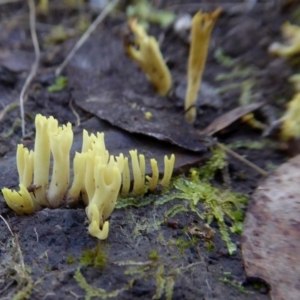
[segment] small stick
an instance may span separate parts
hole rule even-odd
[[[73,105],[73,99],[71,99],[69,103],[69,106],[72,112],[76,119],[76,127],[79,127],[81,123],[81,120],[79,115],[75,109]]]
[[[67,56],[60,66],[56,69],[55,75],[58,76],[60,75],[62,71],[77,51],[83,45],[93,32],[98,26],[106,17],[113,9],[117,4],[120,0],[115,0],[106,5],[106,6],[103,10],[98,16],[95,20],[77,42],[71,51]]]
[[[14,236],[14,234],[10,226],[3,216],[1,214],[0,217],[4,222],[9,230],[12,236]]]
[[[20,109],[22,124],[22,133],[23,139],[25,136],[25,122],[24,103],[25,103],[27,99],[26,97],[26,93],[31,82],[35,76],[37,72],[40,58],[40,50],[36,32],[35,21],[36,23],[36,12],[34,0],[28,0],[29,9],[30,17],[30,30],[35,53],[35,60],[33,64],[30,72],[23,86],[21,91],[19,101],[20,99]]]
[[[217,146],[218,146],[226,152],[238,160],[239,160],[248,166],[256,171],[263,176],[267,176],[269,174],[261,168],[251,162],[237,153],[233,151],[227,147],[225,145],[218,142],[217,141]]]

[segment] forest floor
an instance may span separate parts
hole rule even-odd
[[[149,32],[160,40],[162,52],[173,77],[173,88],[168,97],[158,96],[137,65],[126,56],[123,46],[123,29],[126,25],[126,14],[120,9],[108,16],[70,61],[61,74],[67,78],[67,85],[55,91],[50,88],[56,83],[55,70],[73,47],[81,33],[77,23],[80,16],[87,20],[95,18],[96,14],[87,6],[78,10],[60,5],[55,0],[48,15],[37,17],[36,28],[41,49],[41,57],[37,75],[30,86],[25,106],[26,138],[22,138],[19,102],[19,95],[35,57],[30,34],[27,2],[21,2],[0,5],[0,106],[10,108],[0,119],[0,156],[1,176],[0,187],[16,188],[19,184],[15,160],[16,144],[21,143],[32,149],[34,142],[34,119],[36,114],[55,117],[61,124],[72,123],[74,130],[74,146],[71,153],[81,148],[82,128],[92,132],[105,132],[106,147],[112,154],[127,153],[135,148],[148,159],[155,156],[162,172],[164,155],[176,154],[174,177],[170,189],[141,197],[119,199],[116,208],[110,218],[110,232],[107,240],[99,242],[88,234],[85,210],[83,205],[74,208],[44,209],[28,216],[18,216],[8,207],[0,193],[0,212],[12,229],[13,236],[0,219],[0,299],[26,299],[88,299],[92,298],[133,299],[270,299],[270,285],[261,278],[250,278],[246,276],[241,246],[241,229],[233,230],[240,223],[225,213],[228,208],[243,218],[247,210],[246,201],[251,202],[251,196],[262,179],[262,175],[218,147],[214,138],[269,173],[289,159],[276,138],[262,136],[262,130],[256,129],[241,121],[240,117],[253,110],[256,118],[264,123],[281,116],[287,102],[292,98],[293,89],[287,78],[297,71],[297,65],[268,55],[268,46],[280,38],[280,26],[286,20],[300,24],[300,12],[296,5],[280,7],[267,1],[259,1],[251,9],[241,0],[229,5],[226,1],[199,1],[198,5],[183,1],[161,1],[160,8],[174,12],[178,16],[185,13],[193,15],[197,10],[211,11],[222,6],[222,12],[213,31],[199,101],[197,120],[193,126],[184,120],[183,106],[186,83],[186,69],[189,50],[188,33],[181,36],[175,33],[172,26],[164,28],[151,24]],[[205,135],[205,129],[217,118],[238,107],[242,109],[223,120],[224,126]],[[61,42],[50,31],[59,24],[66,28]],[[225,215],[222,223],[210,209],[219,206]],[[220,205],[229,198],[236,204],[229,207]],[[210,194],[205,198],[200,186],[205,186]],[[151,112],[153,118],[146,120],[144,112]],[[209,195],[215,202],[209,206]],[[212,167],[209,162],[221,164]]]

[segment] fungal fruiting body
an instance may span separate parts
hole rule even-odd
[[[70,165],[70,151],[73,141],[73,134],[72,127],[70,123],[68,123],[67,126],[57,127],[54,131],[49,132],[50,146],[51,152],[53,156],[53,169],[52,176],[49,188],[47,192],[47,200],[51,207],[54,208],[58,207],[61,205],[63,198],[67,191],[69,185]]]
[[[35,208],[34,205],[33,201],[30,194],[27,189],[23,184],[19,184],[20,191],[14,191],[7,188],[3,188],[2,191],[3,195],[8,206],[18,214],[21,215],[27,214],[31,214],[33,213]]]
[[[29,214],[43,207],[55,208],[65,203],[72,206],[82,199],[86,206],[86,212],[90,223],[88,229],[90,234],[99,239],[107,239],[109,228],[108,218],[114,209],[119,194],[126,196],[130,194],[137,196],[143,195],[147,190],[145,183],[146,164],[144,155],[138,154],[137,150],[130,151],[132,171],[133,177],[130,173],[129,160],[122,153],[117,156],[110,155],[105,146],[104,133],[90,134],[84,130],[83,137],[82,152],[76,152],[73,161],[73,181],[69,188],[70,158],[70,151],[73,140],[73,133],[71,123],[59,128],[58,121],[51,117],[47,118],[37,114],[35,122],[36,126],[36,135],[34,151],[30,151],[22,145],[18,145],[16,158],[20,184],[18,192],[3,187],[2,192],[8,206],[20,215]],[[165,158],[165,169],[161,184],[164,188],[168,186],[173,170],[175,157],[172,153],[171,159]],[[147,177],[149,184],[148,190],[153,191],[157,187],[159,180],[159,172],[156,160],[151,158],[152,177]],[[53,170],[51,180],[49,185],[49,174],[50,164]],[[133,187],[131,192],[131,178],[133,178]],[[53,159],[52,165],[50,162],[51,152]],[[35,186],[34,192],[28,187]]]
[[[191,42],[189,54],[188,65],[188,80],[185,101],[186,120],[191,123],[195,121],[196,115],[196,109],[195,104],[200,86],[207,56],[211,33],[215,23],[217,19],[221,12],[221,8],[217,8],[212,14],[204,13],[201,11],[197,12],[193,18],[192,22],[191,35]]]
[[[275,42],[270,45],[269,49],[268,49],[270,54],[286,58],[300,53],[300,27],[296,25],[292,25],[288,22],[286,22],[282,25],[281,30],[284,39],[284,43]]]
[[[144,29],[139,25],[135,19],[130,19],[128,23],[129,29],[134,35],[134,46],[130,43],[125,43],[125,50],[128,56],[135,61],[136,61],[139,66],[145,73],[150,82],[151,82],[159,94],[163,96],[167,94],[170,89],[172,84],[172,80],[170,72],[164,60],[160,50],[159,45],[156,39],[152,36],[148,36]]]
[[[299,139],[300,137],[300,93],[297,93],[293,98],[287,105],[287,109],[281,119],[282,122],[280,136],[283,141],[286,141],[292,139]]]

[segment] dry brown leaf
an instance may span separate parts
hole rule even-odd
[[[252,277],[260,278],[266,281],[271,287],[270,295],[273,300],[296,300],[300,299],[300,154],[281,166],[275,171],[257,188],[249,205],[244,227],[242,243],[242,247],[243,255],[247,276]]]

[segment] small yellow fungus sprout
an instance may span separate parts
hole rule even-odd
[[[147,77],[156,89],[159,95],[165,96],[170,90],[172,84],[172,80],[170,72],[166,64],[160,51],[158,41],[152,36],[148,36],[144,29],[139,25],[138,26],[136,19],[132,19],[128,21],[129,28],[135,37],[134,42],[135,45],[125,43],[125,50],[127,54],[131,59],[135,60],[141,69],[145,72]]]
[[[27,189],[23,184],[19,184],[20,190],[21,191],[13,191],[7,188],[3,188],[2,191],[4,197],[8,206],[18,214],[21,215],[27,214],[31,214],[33,213],[35,208],[34,205],[33,201],[30,194]]]
[[[50,143],[50,147],[53,157],[53,171],[51,180],[49,188],[47,192],[47,200],[49,204],[52,208],[58,208],[62,203],[63,198],[67,191],[69,185],[70,169],[70,151],[73,141],[73,134],[72,127],[69,122],[66,126],[58,127],[55,131],[49,132]]]
[[[152,177],[146,176],[147,181],[148,179],[149,185],[149,189],[150,191],[154,191],[157,186],[159,177],[159,171],[157,163],[158,162],[154,159],[152,159],[150,160],[152,172]]]
[[[170,181],[170,180],[172,176],[173,171],[175,162],[175,156],[176,155],[172,154],[169,160],[167,156],[164,157],[164,175],[162,180],[161,181],[161,185],[165,188],[169,185]]]
[[[145,118],[146,120],[150,120],[153,116],[151,112],[145,112]]]
[[[282,123],[282,127],[280,135],[283,141],[287,141],[292,139],[296,139],[300,138],[300,93],[297,93],[294,97],[287,105],[287,110],[281,119]]]
[[[217,19],[221,12],[221,8],[217,8],[213,13],[208,14],[201,11],[197,12],[193,18],[192,22],[191,35],[191,42],[189,54],[188,65],[188,83],[185,100],[185,109],[186,113],[185,116],[187,121],[191,123],[195,122],[196,114],[196,110],[195,103],[197,99],[198,92],[200,87],[205,64],[212,30]]]
[[[272,43],[269,48],[269,53],[273,55],[275,55],[286,58],[300,53],[300,27],[296,25],[292,25],[288,22],[284,22],[281,28],[282,35],[286,43],[282,44],[277,42]]]
[[[264,130],[266,129],[266,125],[256,119],[253,113],[250,113],[245,115],[241,118],[242,122],[246,123],[254,129],[260,130]]]

